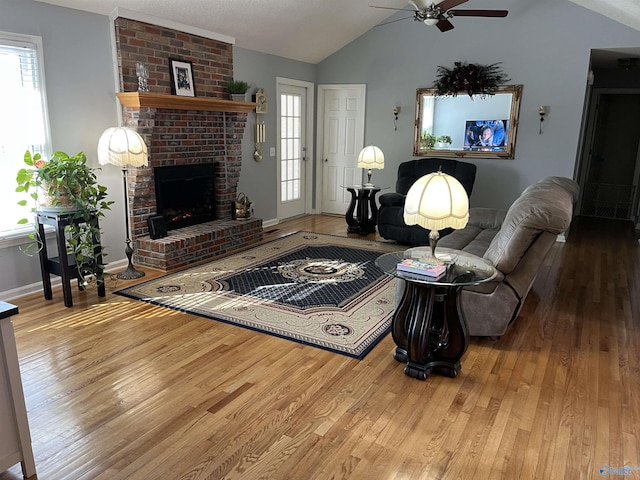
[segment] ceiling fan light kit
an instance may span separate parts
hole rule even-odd
[[[452,8],[467,2],[469,0],[444,0],[436,4],[434,3],[424,7],[422,1],[412,1],[410,2],[416,9],[400,9],[388,7],[370,5],[371,7],[401,11],[408,11],[413,13],[413,17],[407,17],[379,24],[380,26],[406,19],[411,18],[426,25],[435,25],[442,33],[451,30],[455,27],[449,20],[455,16],[480,17],[491,17],[498,18],[507,16],[508,10],[461,10]]]
[[[638,66],[640,62],[640,58],[630,57],[626,57],[628,58],[618,58],[617,61],[618,66],[623,69],[628,71],[634,69]]]
[[[434,25],[438,23],[439,21],[439,19],[435,18],[426,18],[422,21],[427,25]]]

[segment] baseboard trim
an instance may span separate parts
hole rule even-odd
[[[0,292],[0,301],[10,301],[24,296],[42,292],[43,288],[42,281],[30,284],[6,291]],[[111,273],[126,269],[128,262],[127,258],[107,264],[106,272]],[[61,287],[61,277],[52,274],[51,281],[52,288]]]
[[[266,227],[270,227],[279,224],[279,219],[275,218],[273,219],[267,220],[263,220],[263,228]]]

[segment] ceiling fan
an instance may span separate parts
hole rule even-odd
[[[410,2],[415,8],[415,10],[370,5],[371,7],[401,11],[408,11],[413,12],[413,16],[395,20],[377,25],[380,26],[411,18],[427,25],[436,25],[441,32],[447,32],[455,27],[450,21],[451,17],[458,16],[487,17],[505,17],[509,14],[507,10],[487,10],[453,9],[457,6],[467,2],[469,0],[444,0],[436,4],[423,5],[424,0],[410,0]]]

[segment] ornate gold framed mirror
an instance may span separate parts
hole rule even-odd
[[[417,88],[415,130],[414,135],[414,156],[466,157],[513,159],[515,154],[515,146],[522,89],[523,85],[502,85],[494,95],[470,97],[462,92],[456,96],[437,96],[435,88]]]

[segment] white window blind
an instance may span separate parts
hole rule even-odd
[[[44,83],[44,77],[42,57],[42,43],[39,37],[18,35],[0,32],[0,121],[0,195],[2,199],[2,215],[0,215],[0,240],[23,234],[28,227],[17,225],[18,219],[32,216],[28,208],[17,205],[18,200],[26,198],[24,194],[16,194],[16,173],[24,166],[23,159],[26,150],[44,155],[50,152]]]

